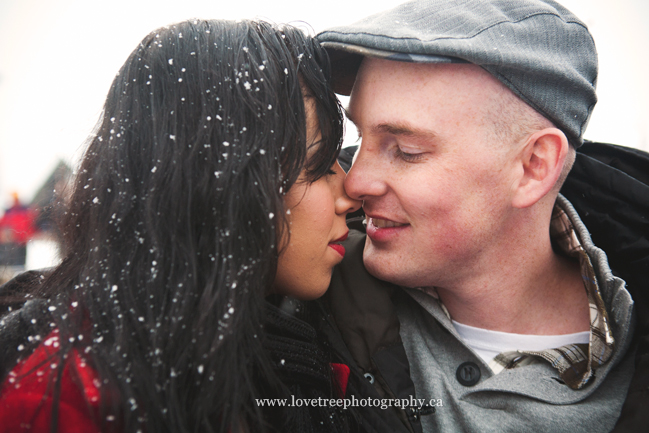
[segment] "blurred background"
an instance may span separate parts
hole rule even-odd
[[[17,271],[53,265],[58,257],[48,206],[72,174],[83,151],[85,141],[99,117],[104,99],[114,75],[138,42],[152,29],[189,18],[260,18],[278,22],[308,23],[315,33],[334,25],[350,23],[365,16],[399,4],[403,0],[326,0],[322,1],[266,0],[225,1],[221,0],[0,0],[0,216],[0,281]],[[649,151],[649,83],[646,77],[649,66],[649,0],[559,0],[587,24],[596,41],[600,62],[598,89],[599,100],[585,135],[587,139],[619,144]],[[356,138],[353,126],[348,135],[353,142]]]

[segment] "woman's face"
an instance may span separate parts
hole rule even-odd
[[[285,206],[288,211],[287,217],[290,236],[282,236],[281,247],[274,287],[276,293],[304,300],[316,299],[325,293],[329,285],[333,267],[342,260],[345,250],[340,244],[347,236],[348,230],[345,220],[347,214],[358,209],[361,203],[351,199],[346,195],[343,186],[345,173],[337,162],[330,168],[334,174],[328,174],[311,183],[305,180],[305,171],[285,196]],[[308,144],[319,141],[320,134],[312,100],[306,99]],[[312,146],[309,152],[316,151],[318,146]]]

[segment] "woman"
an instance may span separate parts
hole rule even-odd
[[[62,431],[177,432],[193,431],[344,430],[350,426],[346,413],[331,408],[264,410],[255,403],[255,398],[290,397],[290,393],[337,397],[325,352],[315,344],[315,331],[306,323],[281,311],[267,300],[287,296],[312,300],[326,291],[333,267],[345,254],[340,242],[346,237],[345,214],[360,206],[345,195],[342,184],[344,174],[336,162],[342,135],[341,109],[327,82],[328,62],[322,47],[298,30],[262,22],[193,21],[162,28],[149,34],[127,60],[112,84],[98,128],[84,156],[61,228],[67,248],[63,261],[42,284],[27,289],[29,297],[46,298],[50,322],[41,334],[28,336],[36,350],[23,356],[5,380],[0,401],[0,430]],[[28,352],[27,344],[18,346],[18,355]]]

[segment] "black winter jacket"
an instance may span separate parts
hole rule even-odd
[[[649,154],[642,151],[609,144],[587,142],[578,150],[575,164],[560,192],[573,204],[591,234],[594,244],[606,251],[612,272],[626,281],[628,290],[634,299],[637,319],[632,350],[636,348],[635,371],[622,411],[614,432],[645,432],[649,423]],[[353,367],[348,389],[359,397],[372,397],[407,398],[415,395],[414,384],[410,378],[408,361],[399,333],[399,324],[394,308],[393,298],[406,295],[398,287],[375,278],[367,273],[362,265],[362,251],[364,243],[363,226],[353,219],[349,225],[360,230],[350,237],[347,247],[348,259],[335,271],[330,288],[320,304],[325,320],[325,332],[341,361]],[[422,432],[420,417],[434,413],[434,408],[382,409],[361,407],[357,409],[363,420],[362,428],[371,432]],[[344,149],[341,165],[348,169],[354,149]]]

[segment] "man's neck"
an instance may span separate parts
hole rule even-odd
[[[492,254],[494,261],[488,266],[482,266],[486,271],[476,274],[473,278],[465,279],[455,286],[436,288],[441,300],[449,312],[453,320],[463,324],[480,328],[511,333],[539,335],[558,335],[585,331],[589,331],[590,315],[587,295],[582,280],[578,262],[554,253],[547,232],[540,239],[514,252],[509,244],[509,250],[500,255]]]

